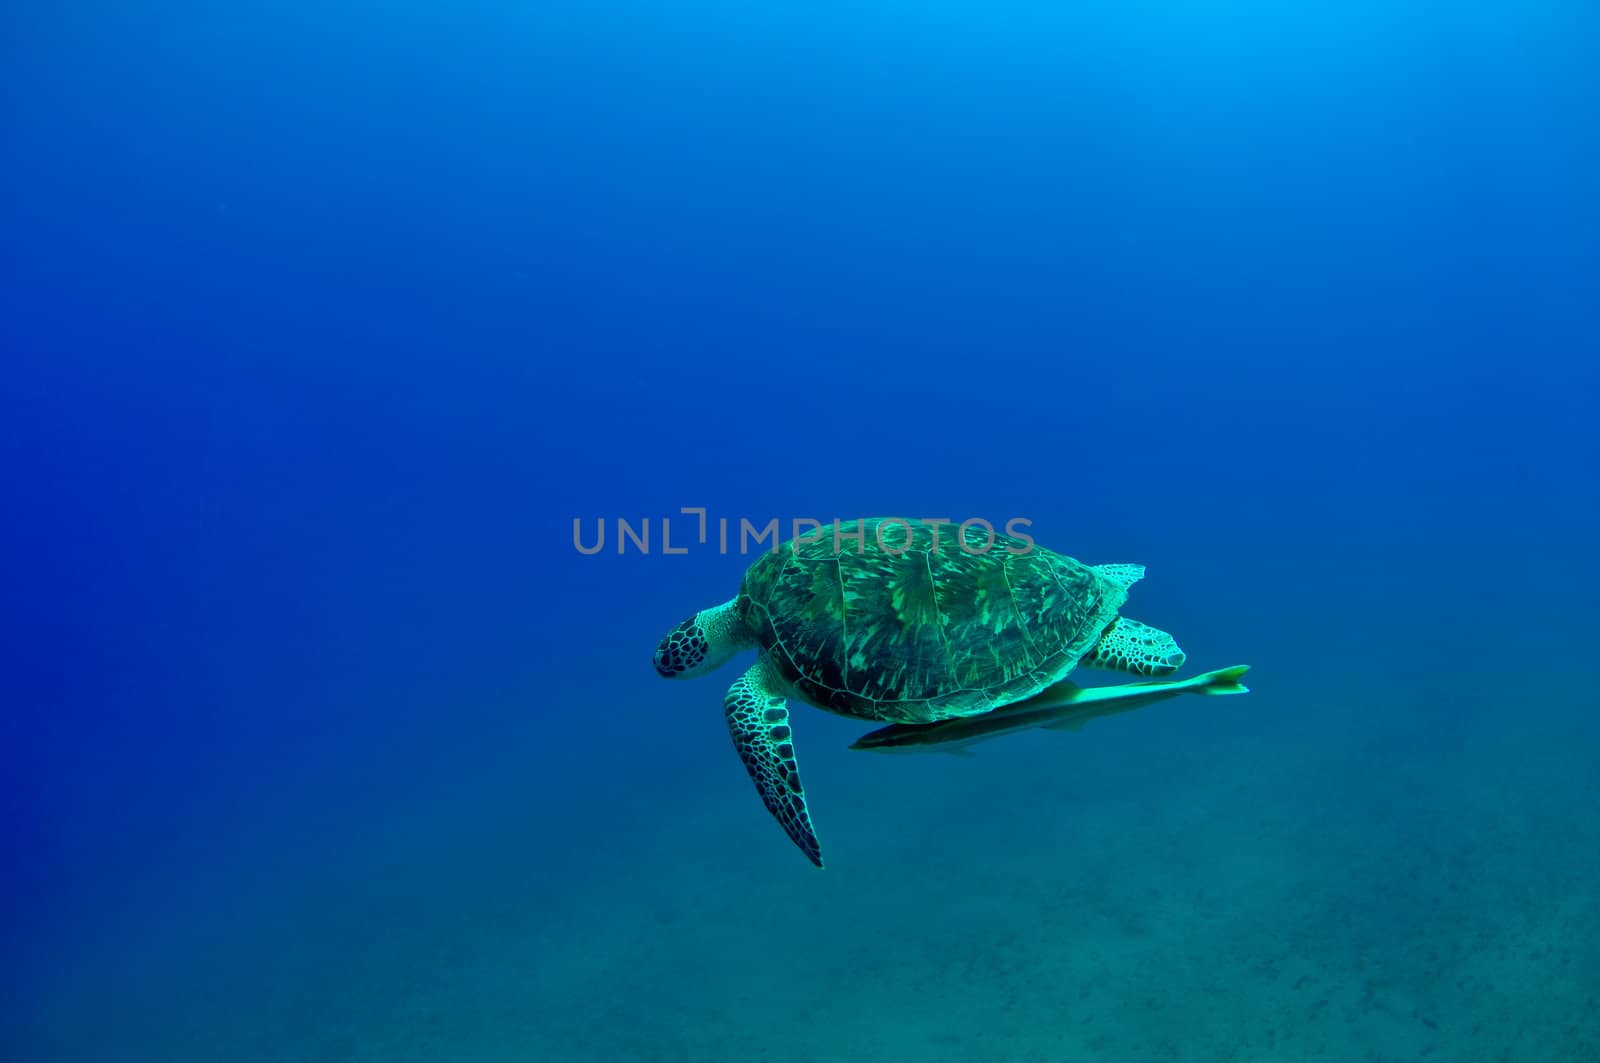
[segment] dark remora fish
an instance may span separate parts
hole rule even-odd
[[[958,752],[969,745],[1016,731],[1038,728],[1053,730],[1077,729],[1093,718],[1127,711],[1182,694],[1229,695],[1249,692],[1240,680],[1250,666],[1240,665],[1209,672],[1187,679],[1091,688],[1082,688],[1064,681],[1026,700],[980,715],[953,718],[926,724],[892,724],[864,735],[849,748],[892,753],[921,752]]]

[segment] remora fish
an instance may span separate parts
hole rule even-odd
[[[1054,730],[1076,729],[1095,718],[1139,708],[1180,694],[1227,695],[1248,693],[1248,688],[1239,680],[1249,669],[1248,664],[1211,671],[1188,679],[1085,688],[1063,681],[1028,699],[981,715],[953,718],[926,724],[893,724],[865,734],[849,748],[890,753],[925,752],[958,752],[972,744],[1017,731],[1035,728]]]

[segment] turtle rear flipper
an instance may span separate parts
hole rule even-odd
[[[792,840],[818,868],[824,865],[810,817],[796,763],[785,697],[774,692],[764,661],[759,661],[732,684],[725,697],[725,714],[733,742],[767,809],[784,828]]]
[[[1107,628],[1092,651],[1083,658],[1083,664],[1146,676],[1164,676],[1176,671],[1185,662],[1185,655],[1169,633],[1121,616]]]

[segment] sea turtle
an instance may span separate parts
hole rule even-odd
[[[1064,679],[1079,662],[1149,677],[1171,674],[1186,658],[1170,634],[1117,614],[1131,586],[1145,574],[1140,564],[1088,565],[1015,537],[968,525],[879,518],[837,524],[784,544],[750,564],[735,598],[689,617],[664,636],[654,654],[654,667],[665,678],[706,674],[746,648],[758,648],[760,657],[728,688],[723,706],[734,743],[767,808],[817,867],[823,864],[796,764],[787,700],[792,696],[839,715],[894,724],[920,724],[982,714],[1034,696]]]

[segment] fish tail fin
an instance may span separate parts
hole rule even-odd
[[[1193,678],[1191,692],[1206,695],[1228,695],[1249,693],[1249,688],[1241,682],[1242,677],[1251,669],[1247,664],[1215,670]]]

